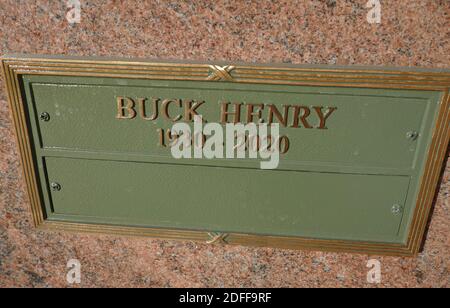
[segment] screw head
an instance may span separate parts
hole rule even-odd
[[[391,210],[394,215],[398,215],[402,213],[403,209],[401,205],[396,204],[394,205],[393,206]]]
[[[61,186],[59,183],[53,182],[52,181],[51,185],[50,185],[53,191],[60,191],[62,187]]]
[[[411,132],[407,132],[406,137],[411,140],[415,141],[419,137],[419,133],[416,131],[409,131]]]
[[[40,119],[45,122],[48,122],[50,119],[50,114],[46,112],[44,112],[40,114]]]

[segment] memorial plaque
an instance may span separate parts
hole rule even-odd
[[[25,56],[3,56],[2,64],[35,226],[40,228],[84,232],[99,232],[201,241],[211,244],[233,244],[395,255],[414,255],[420,250],[449,140],[449,104],[450,70],[438,70],[269,65],[184,63],[88,58]],[[269,167],[262,165],[275,157],[277,162]],[[242,136],[231,130],[244,127]],[[178,131],[177,126],[192,132]],[[250,156],[255,145],[255,157]]]

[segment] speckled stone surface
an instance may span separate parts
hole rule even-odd
[[[65,1],[0,0],[0,53],[19,53],[110,56],[258,62],[276,62],[405,66],[450,68],[450,0],[382,0],[382,24],[373,26],[366,21],[366,0],[234,1],[82,1],[81,24],[69,25],[65,18]],[[82,286],[149,287],[370,287],[366,280],[367,271],[366,264],[370,258],[378,258],[382,263],[382,287],[450,287],[449,261],[449,222],[450,164],[444,175],[432,218],[424,250],[418,258],[371,257],[362,255],[294,251],[263,248],[209,246],[196,243],[96,235],[49,233],[35,230],[31,224],[28,200],[25,190],[10,116],[8,111],[3,80],[1,80],[0,95],[0,287],[66,287],[66,262],[74,257],[82,263]]]

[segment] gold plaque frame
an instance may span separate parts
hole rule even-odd
[[[3,57],[1,61],[24,174],[30,202],[33,224],[40,229],[103,233],[137,236],[146,236],[170,239],[180,239],[200,241],[211,244],[222,243],[242,245],[265,246],[292,249],[304,249],[404,256],[415,256],[420,250],[439,180],[450,137],[450,72],[445,70],[413,70],[370,68],[332,68],[308,66],[301,67],[252,65],[213,65],[198,63],[161,62],[64,57],[11,55]],[[358,88],[403,89],[437,91],[442,93],[438,117],[433,132],[432,141],[426,158],[425,169],[422,177],[406,244],[393,244],[336,240],[322,240],[303,238],[241,234],[228,234],[133,227],[129,227],[46,221],[38,190],[37,179],[21,93],[19,78],[21,74],[36,75],[132,78],[143,79],[206,81],[284,85],[317,86],[333,86]]]

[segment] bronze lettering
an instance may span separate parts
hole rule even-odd
[[[158,105],[159,99],[157,98],[152,98],[153,112],[153,113],[151,116],[147,117],[146,112],[146,103],[147,99],[145,98],[138,98],[139,105],[141,118],[145,120],[152,121],[156,120],[158,116]]]
[[[265,105],[261,103],[255,104],[250,104],[235,102],[234,103],[223,101],[220,104],[220,122],[223,124],[232,123],[236,124],[261,123],[267,122],[269,124],[278,123],[284,127],[288,127],[295,128],[303,127],[309,129],[327,129],[327,122],[330,117],[337,109],[337,107],[331,107],[315,106],[311,107],[299,105],[281,105],[283,109],[274,104]],[[151,98],[151,102],[148,98],[133,98],[122,96],[117,97],[117,119],[134,119],[137,115],[137,111],[143,120],[150,121],[156,120],[161,113],[165,119],[174,122],[184,119],[187,123],[193,121],[194,116],[201,115],[197,110],[206,101],[196,101],[192,99],[185,100],[179,99],[173,99]],[[312,123],[312,109],[316,113],[319,123],[313,127]],[[244,121],[241,121],[242,111],[242,106],[246,106],[246,113]],[[284,143],[283,148],[286,152],[289,147],[289,141],[283,140]],[[181,110],[178,114],[171,109],[172,104]],[[267,113],[262,113],[267,109]]]
[[[273,123],[273,116],[275,115],[279,122],[282,126],[286,127],[287,125],[289,110],[290,105],[283,105],[284,109],[284,116],[282,115],[276,106],[272,104],[273,105],[269,105],[269,109],[268,122],[269,125]]]
[[[294,119],[293,123],[291,127],[294,128],[298,128],[299,126],[299,121],[301,121],[303,125],[303,127],[308,128],[308,129],[313,128],[308,122],[307,119],[311,112],[309,108],[305,106],[293,106],[294,108]],[[300,116],[300,111],[303,111],[301,115]]]
[[[324,115],[322,111],[323,107],[313,107],[315,110],[318,116],[319,116],[320,122],[319,126],[316,128],[321,129],[327,129],[326,124],[327,119],[328,119],[335,110],[337,110],[337,107],[329,107],[325,114]]]
[[[288,137],[286,136],[280,136],[279,140],[278,141],[278,145],[280,154],[286,154],[288,152],[290,145],[290,141]]]
[[[185,121],[188,122],[192,121],[194,116],[199,115],[196,111],[196,109],[200,107],[203,103],[204,105],[204,101],[200,102],[196,102],[192,100],[188,100],[190,101],[184,102],[185,108]]]
[[[136,112],[134,108],[135,107],[135,103],[131,98],[125,97],[119,97],[121,96],[117,97],[117,108],[118,110],[116,118],[119,119],[132,119],[136,117]],[[125,101],[127,102],[125,106]]]
[[[178,105],[181,109],[183,107],[182,105],[182,101],[179,99],[165,99],[162,103],[162,108],[164,116],[169,120],[173,121],[171,122],[176,122],[180,120],[182,117],[183,116],[179,115],[173,118],[169,115],[169,106],[172,102],[174,103],[178,103]]]
[[[248,104],[247,107],[247,123],[251,123],[254,121],[252,117],[256,116],[260,124],[263,120],[262,119],[262,111],[264,108],[264,104]],[[256,106],[257,110],[256,113],[254,110]]]
[[[229,123],[228,120],[228,116],[230,115],[234,115],[234,119],[233,123],[235,124],[240,122],[241,112],[241,107],[242,103],[233,103],[233,104],[235,108],[233,112],[228,112],[228,105],[230,105],[230,103],[222,102],[221,105],[221,123],[224,124]]]

